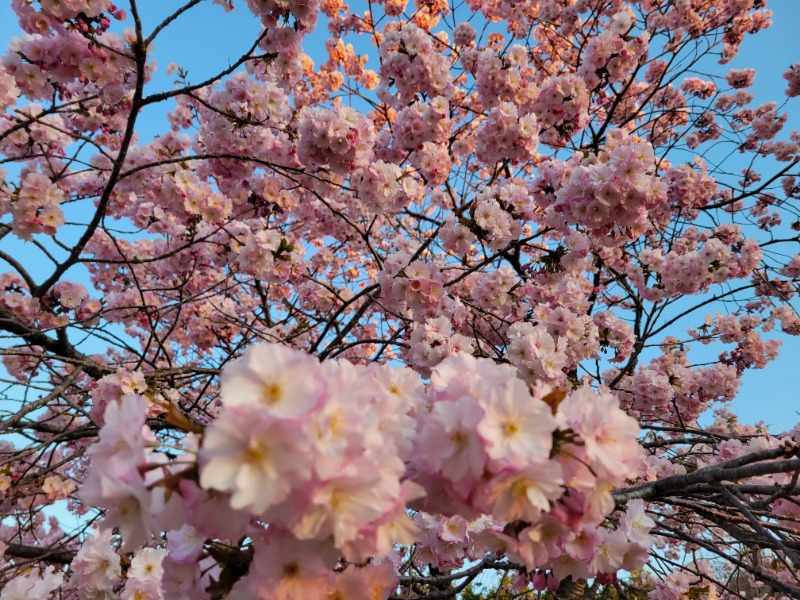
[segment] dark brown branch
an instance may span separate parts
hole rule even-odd
[[[622,504],[634,499],[653,500],[684,492],[691,486],[699,484],[711,484],[726,481],[736,481],[757,476],[781,473],[789,473],[800,471],[800,457],[787,460],[769,460],[777,450],[781,451],[780,456],[785,455],[785,449],[778,449],[754,453],[729,462],[734,467],[727,467],[725,463],[709,467],[702,468],[692,473],[673,476],[657,481],[622,490],[618,490],[612,494],[616,502]],[[749,459],[750,464],[737,465]]]
[[[8,558],[18,558],[38,560],[62,564],[67,564],[71,563],[77,552],[66,550],[59,550],[26,545],[13,543],[8,543],[5,551],[4,556]]]

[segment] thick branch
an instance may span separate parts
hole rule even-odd
[[[673,495],[679,495],[691,486],[699,484],[710,484],[725,481],[735,481],[765,475],[800,471],[800,457],[788,460],[757,462],[727,469],[724,464],[703,468],[689,474],[672,476],[665,479],[626,489],[617,491],[612,494],[616,503],[625,503],[634,499],[652,500]],[[748,457],[741,457],[741,461]]]
[[[71,563],[77,552],[66,550],[58,550],[13,543],[8,543],[5,551],[4,556],[8,558],[18,558],[40,560],[62,564],[67,564]]]

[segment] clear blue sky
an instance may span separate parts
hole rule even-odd
[[[800,364],[800,338],[782,335],[784,345],[778,358],[764,369],[747,372],[743,378],[743,385],[739,395],[731,406],[744,422],[766,421],[772,433],[779,433],[792,427],[800,421],[800,385],[794,379]],[[756,102],[776,101],[780,104],[785,97],[786,82],[781,76],[789,66],[800,61],[800,44],[798,40],[798,26],[800,22],[800,0],[768,0],[767,5],[773,12],[773,24],[771,28],[745,40],[740,54],[728,65],[733,68],[755,67],[757,74],[755,81]],[[788,111],[789,119],[784,131],[800,129],[800,103],[796,97],[791,104],[795,111]]]
[[[153,90],[171,88],[171,79],[164,73],[169,62],[176,62],[189,69],[190,80],[196,82],[226,66],[238,57],[258,31],[259,25],[243,6],[228,15],[220,7],[207,3],[197,7],[181,20],[180,26],[166,30],[156,43],[155,54],[159,69],[153,84]],[[800,363],[800,339],[784,337],[784,348],[779,358],[762,371],[753,371],[746,374],[740,396],[733,402],[733,407],[743,421],[754,422],[762,419],[771,425],[772,432],[777,433],[792,426],[800,420],[800,394],[794,378]],[[729,66],[737,68],[754,67],[757,71],[755,90],[759,101],[782,100],[786,82],[780,77],[790,64],[800,61],[797,27],[800,22],[800,0],[768,0],[768,6],[774,11],[773,26],[767,31],[745,41],[741,53]],[[159,17],[167,14],[181,3],[171,1],[146,0],[139,3],[143,8],[146,30],[151,30]],[[6,0],[0,0],[0,47],[4,48],[10,39],[18,33],[15,16]],[[164,109],[159,107],[140,120],[143,125],[140,135],[147,139],[162,130]],[[325,34],[324,29],[314,34],[308,41],[311,55],[315,46],[321,50]],[[787,129],[800,129],[800,112],[790,113]],[[718,72],[723,74],[725,67],[717,66]]]

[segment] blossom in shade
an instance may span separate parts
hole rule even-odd
[[[541,513],[549,510],[551,501],[561,496],[563,492],[561,486],[563,479],[559,464],[552,462],[531,465],[523,470],[500,474],[490,481],[486,490],[491,513],[498,519],[508,521],[518,520],[535,521],[540,517]]]
[[[202,551],[205,538],[195,528],[188,524],[184,524],[181,528],[168,533],[167,549],[172,560],[178,563],[191,563],[197,560]]]
[[[335,556],[316,541],[301,541],[282,531],[274,531],[265,539],[259,538],[254,541],[255,552],[248,576],[239,581],[232,591],[231,598],[239,599],[302,600],[322,600],[326,599],[333,580],[335,560],[330,566],[325,564],[322,556],[331,559]]]
[[[622,477],[631,474],[631,467],[638,462],[639,447],[637,441],[639,427],[638,422],[620,409],[617,398],[609,393],[597,393],[586,385],[570,394],[559,406],[556,418],[560,426],[569,428],[578,433],[584,442],[586,457],[601,474],[613,477]]]
[[[37,570],[33,569],[22,575],[16,577],[7,582],[0,592],[0,600],[28,600],[49,598],[51,593],[61,586],[64,577],[63,573],[54,572],[54,566],[48,566],[42,574]]]
[[[476,430],[478,424],[483,417],[484,411],[475,399],[465,395],[456,402],[442,401],[436,403],[431,414],[425,417],[423,428],[419,436],[420,453],[425,455],[423,459],[433,471],[441,471],[451,482],[474,481],[482,475],[486,459],[482,441]]]
[[[97,532],[86,539],[71,564],[72,575],[70,580],[77,588],[82,595],[89,598],[98,597],[102,598],[106,595],[112,593],[122,575],[121,560],[112,545],[112,536],[110,528]]]

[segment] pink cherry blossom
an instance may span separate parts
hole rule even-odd
[[[737,411],[748,399],[752,370],[768,369],[799,333],[800,258],[797,254],[800,136],[793,118],[800,89],[797,59],[774,53],[784,77],[756,68],[752,54],[792,16],[762,0],[620,0],[604,3],[570,0],[373,0],[217,0],[159,16],[156,4],[139,1],[124,9],[108,0],[12,0],[6,52],[0,59],[0,326],[2,343],[0,598],[384,600],[390,597],[580,595],[668,599],[743,596],[772,600],[798,597],[798,426],[763,411],[766,422],[753,424]],[[190,45],[164,43],[189,38],[208,46],[234,35],[230,57],[208,52],[198,73]],[[785,409],[780,396],[761,408]]]
[[[234,405],[223,412],[206,434],[201,454],[202,460],[200,483],[203,488],[234,492],[230,500],[231,509],[246,509],[258,514],[287,499],[293,487],[293,482],[301,483],[309,478],[311,465],[307,442],[296,421],[277,421],[265,409],[248,405]]]

